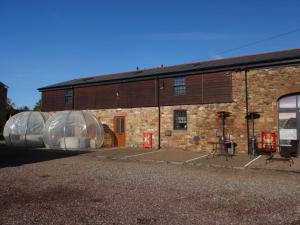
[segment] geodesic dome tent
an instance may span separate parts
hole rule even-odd
[[[13,116],[6,122],[3,135],[5,139],[7,145],[13,146],[26,147],[43,147],[44,145],[42,134],[44,126],[47,120],[50,116],[48,113],[31,111],[22,112],[17,114]]]
[[[53,149],[68,150],[82,150],[99,148],[102,146],[104,138],[104,130],[102,125],[92,114],[87,111],[62,111],[58,112],[49,118],[46,124],[43,132],[43,136],[44,142],[47,148]]]

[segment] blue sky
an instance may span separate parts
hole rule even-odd
[[[17,106],[27,106],[32,107],[41,96],[36,88],[78,77],[132,70],[138,66],[142,68],[156,67],[162,64],[167,65],[219,58],[238,55],[300,47],[300,31],[238,50],[222,53],[227,50],[279,34],[300,28],[300,1],[278,1],[274,0],[256,1],[217,1],[213,0],[205,1],[186,1],[141,0],[79,1],[53,0],[49,1],[37,0],[0,0],[0,80],[9,86],[9,96]]]

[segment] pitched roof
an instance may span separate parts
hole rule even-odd
[[[6,88],[8,88],[8,86],[4,84],[4,83],[0,81],[0,86],[2,86]]]
[[[159,76],[159,77],[163,76],[180,74],[183,75],[187,73],[198,72],[207,72],[215,70],[227,70],[241,68],[253,68],[257,67],[274,65],[279,64],[284,61],[290,63],[300,62],[300,48],[296,49],[293,49],[263,53],[251,55],[240,56],[207,61],[203,61],[177,65],[164,67],[152,68],[148,69],[117,73],[114,74],[100,75],[89,77],[75,79],[43,87],[37,90],[43,91],[44,90],[62,88],[74,86],[80,86],[111,82],[120,82],[133,79],[148,79],[153,78]]]

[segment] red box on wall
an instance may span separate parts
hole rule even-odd
[[[152,133],[147,131],[144,131],[143,134],[143,147],[146,148],[152,148]]]
[[[276,150],[276,144],[277,138],[275,132],[264,132],[263,130],[262,135],[262,150],[264,151],[275,152]]]

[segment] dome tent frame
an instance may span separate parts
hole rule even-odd
[[[73,110],[67,110],[58,112],[51,116],[47,122],[44,129],[43,136],[46,147],[50,149],[61,150],[74,150],[74,151],[100,148],[102,146],[104,138],[104,130],[102,125],[89,111]]]
[[[19,147],[44,147],[44,144],[42,136],[43,129],[47,120],[50,116],[49,114],[44,112],[30,111],[26,111],[17,114],[11,117],[6,123],[4,129],[4,137],[7,145]]]

